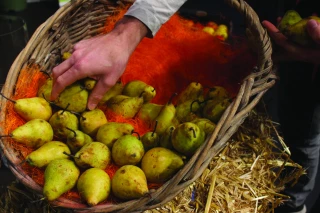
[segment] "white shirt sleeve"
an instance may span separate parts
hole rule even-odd
[[[125,15],[132,16],[138,19],[142,22],[148,27],[152,34],[152,36],[154,36],[163,24],[187,1],[185,0],[136,0],[126,13]]]

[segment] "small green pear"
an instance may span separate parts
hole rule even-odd
[[[73,154],[74,154],[80,150],[84,145],[88,143],[93,142],[93,140],[90,136],[79,130],[75,130],[67,128],[70,130],[69,136],[68,134],[66,143],[70,149]]]
[[[125,118],[133,118],[137,113],[139,111],[143,104],[143,98],[138,96],[134,97],[130,97],[125,95],[117,95],[113,97],[109,99],[109,100],[107,103],[108,108],[110,109],[117,114],[122,116]]]
[[[204,118],[206,118],[210,120],[215,123],[217,123],[220,119],[224,112],[231,103],[232,100],[228,98],[224,99],[218,100],[220,99],[211,100],[207,101],[204,107],[203,106],[203,111],[202,113]]]
[[[149,192],[146,177],[144,173],[139,167],[132,165],[126,165],[121,167],[117,170],[112,178],[111,183],[111,188],[114,195],[118,198],[125,200],[135,199],[140,198],[144,196]]]
[[[103,96],[100,102],[99,101],[99,106],[106,104],[108,100],[112,97],[117,96],[115,95],[120,95],[122,94],[123,86],[122,82],[120,81],[118,82],[107,91]]]
[[[80,176],[77,183],[77,189],[80,195],[90,206],[94,206],[107,199],[110,194],[111,188],[111,181],[109,176],[104,170],[97,168],[92,168],[88,169],[82,174]]]
[[[65,152],[69,154],[70,154],[70,150],[66,144],[62,142],[58,141],[51,141],[46,143],[40,147],[36,150],[27,155],[26,160],[31,166],[33,166],[41,168],[46,166],[52,161],[56,159],[68,158],[69,157],[63,153]]]
[[[177,100],[177,105],[178,105],[182,103],[187,101],[188,100],[197,100],[203,93],[203,85],[198,82],[192,82],[178,95]]]
[[[49,120],[49,122],[53,129],[54,133],[55,136],[63,140],[67,138],[70,133],[70,129],[74,130],[78,130],[79,126],[79,121],[76,115],[68,111],[60,110],[56,112],[55,112]]]
[[[172,134],[175,128],[175,126],[171,125],[173,126],[169,126],[164,133],[160,136],[160,140],[159,145],[162,147],[172,150],[174,149],[172,145]]]
[[[201,102],[197,100],[188,100],[182,103],[177,105],[176,108],[176,117],[180,122],[184,122],[189,121],[190,113],[195,113],[199,110],[201,106],[200,107]]]
[[[279,23],[277,28],[281,31],[283,31],[287,29],[287,27],[292,25],[298,22],[302,19],[300,15],[297,11],[293,10],[288,10],[282,18],[280,22]]]
[[[197,118],[191,121],[191,122],[195,124],[207,134],[205,135],[208,135],[212,134],[216,126],[217,125],[208,119],[204,118]]]
[[[83,112],[79,120],[80,120],[79,125],[80,123],[80,129],[85,133],[91,136],[92,137],[96,136],[97,132],[100,127],[101,126],[107,123],[107,119],[104,113],[101,109],[96,108],[96,109],[89,111],[87,111]]]
[[[60,197],[61,195],[70,190],[76,185],[78,178],[80,174],[80,170],[79,169],[72,160],[70,160],[65,158],[63,159],[57,159],[50,162],[47,166],[44,173],[44,182],[43,193],[45,197],[48,201],[52,201]]]
[[[105,144],[98,142],[91,142],[86,144],[75,154],[74,159],[77,165],[78,166],[82,168],[88,168],[92,167],[95,168],[106,169],[109,164],[110,164],[111,160],[111,154],[110,150]]]
[[[95,79],[89,78],[85,78],[84,81],[84,87],[88,90],[90,91],[93,90],[93,89],[95,86],[97,82]]]
[[[13,140],[19,143],[24,144],[28,147],[34,148],[38,148],[44,144],[50,141],[52,141],[53,137],[53,130],[50,124],[46,121],[42,119],[33,119],[22,125],[13,130],[10,135]]]
[[[48,78],[40,88],[38,89],[37,96],[45,99],[48,101],[51,99],[51,94],[52,90],[53,82],[52,78]]]
[[[170,150],[162,147],[155,147],[146,152],[146,153],[142,159],[141,164],[141,168],[145,174],[148,182],[157,183],[163,183],[171,178],[177,171],[183,167],[184,163],[182,157]]]
[[[77,112],[82,112],[86,110],[89,93],[80,83],[81,82],[75,82],[63,90],[55,101],[54,103],[58,106],[64,109],[66,108],[70,111]]]
[[[127,123],[112,122],[108,122],[100,127],[96,135],[96,140],[103,143],[109,147],[111,149],[116,141],[122,136],[125,135],[130,134],[133,132],[134,128],[131,124]]]
[[[164,105],[152,103],[146,103],[142,105],[142,106],[137,114],[137,118],[143,121],[148,124],[151,124],[159,114],[163,106]]]
[[[157,127],[157,121],[153,131],[151,132],[147,132],[141,137],[141,141],[143,145],[145,151],[146,151],[152,148],[159,146],[159,141],[160,137],[159,136],[155,131]]]
[[[112,158],[116,165],[120,166],[127,165],[134,165],[138,164],[141,160],[144,154],[144,148],[142,143],[139,139],[132,135],[125,135],[121,137],[114,143],[114,144],[112,148]]]
[[[134,97],[142,95],[144,102],[145,103],[149,102],[155,97],[156,93],[156,92],[155,88],[142,81],[138,80],[133,80],[125,84],[125,85],[123,89],[122,94],[127,96]]]
[[[173,131],[172,136],[172,144],[175,150],[189,157],[193,155],[198,148],[204,143],[205,139],[205,135],[204,131],[199,128],[196,124],[190,122],[186,122],[181,124]]]

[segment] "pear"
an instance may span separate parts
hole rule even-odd
[[[74,159],[77,165],[78,166],[82,168],[88,168],[92,167],[95,168],[106,169],[109,164],[110,164],[111,160],[111,153],[109,149],[105,144],[98,142],[91,142],[86,144],[75,154]]]
[[[52,161],[56,159],[68,158],[69,157],[63,153],[65,152],[69,154],[70,154],[70,150],[66,144],[62,142],[58,141],[51,141],[46,143],[40,147],[36,150],[27,155],[26,160],[31,166],[33,166],[41,168],[46,166]]]
[[[214,99],[216,100],[210,100],[207,102],[206,103],[203,109],[203,117],[208,119],[215,123],[217,123],[220,119],[220,118],[226,109],[231,103],[231,99],[227,98],[226,99],[220,100]]]
[[[79,83],[81,82],[75,82],[63,90],[55,101],[55,104],[60,107],[65,109],[66,107],[69,111],[78,112],[82,112],[86,110],[87,102],[89,94],[89,92]]]
[[[96,136],[97,132],[100,127],[101,126],[107,123],[107,119],[104,113],[101,109],[96,108],[96,109],[89,111],[87,111],[83,112],[79,120],[80,128],[83,132],[93,137]]]
[[[177,98],[177,105],[178,105],[188,100],[197,100],[203,93],[203,88],[202,84],[201,84],[197,82],[191,82],[179,95]]]
[[[52,113],[52,110],[50,105],[44,98],[38,97],[26,98],[22,98],[17,100],[13,100],[6,97],[1,93],[0,94],[0,95],[4,97],[6,99],[14,103],[14,109],[24,120],[29,121],[33,119],[40,119],[47,120],[51,117]]]
[[[38,148],[44,144],[50,141],[52,141],[53,137],[53,130],[50,124],[46,121],[42,119],[33,119],[22,125],[13,130],[9,136],[15,141],[22,144],[26,145],[28,147],[34,148]],[[5,136],[0,136],[3,137]]]
[[[100,127],[96,135],[96,140],[103,143],[109,147],[111,149],[118,138],[119,138],[124,135],[130,134],[133,132],[134,128],[131,124],[127,123],[112,122],[108,122]]]
[[[125,84],[125,85],[123,89],[122,94],[127,96],[134,97],[142,95],[144,102],[145,103],[146,103],[150,101],[154,98],[156,94],[156,90],[150,85],[149,85],[142,81],[138,80],[133,80]]]
[[[37,95],[39,97],[41,97],[47,100],[50,100],[51,98],[51,94],[52,90],[53,82],[51,78],[48,78],[44,83],[38,90]]]
[[[146,152],[146,153],[142,159],[141,164],[141,168],[145,174],[148,182],[157,183],[163,183],[171,178],[178,170],[182,168],[184,164],[183,159],[179,155],[168,149],[161,147],[155,147],[157,148],[153,148]]]
[[[176,93],[172,95],[170,99],[162,108],[159,114],[156,118],[155,120],[157,120],[158,124],[156,131],[156,133],[160,135],[164,133],[167,128],[171,125],[175,117],[176,111],[176,109],[172,102],[173,97],[177,94]]]
[[[152,122],[154,122],[156,117],[158,116],[163,106],[164,105],[152,103],[146,103],[142,105],[142,106],[137,114],[137,118],[143,121],[148,124],[152,124]]]
[[[144,173],[139,167],[132,165],[126,165],[121,167],[117,170],[112,178],[111,183],[111,188],[114,195],[118,198],[125,200],[135,199],[140,198],[144,196],[149,192],[146,177]]]
[[[300,15],[297,11],[293,10],[288,10],[282,18],[280,22],[279,21],[278,29],[283,32],[283,31],[287,29],[287,27],[292,25],[298,22],[302,19]]]
[[[94,206],[103,201],[107,199],[110,194],[111,188],[111,181],[109,176],[104,170],[97,168],[91,168],[89,169],[88,169],[82,174],[80,176],[77,183],[77,189],[80,195],[90,206]]]
[[[136,97],[131,97],[124,95],[117,95],[113,97],[109,99],[109,100],[107,103],[108,108],[110,109],[117,114],[122,116],[125,118],[133,118],[137,113],[139,111],[143,104],[143,98],[138,96]]]
[[[57,159],[52,161],[47,165],[47,166],[44,173],[44,182],[43,193],[45,197],[46,197],[48,201],[52,201],[58,198],[63,194],[71,189],[75,186],[77,181],[80,174],[80,171],[72,160],[66,159]]]
[[[208,99],[212,100],[217,99],[221,99],[230,98],[230,94],[228,92],[224,87],[220,86],[215,86],[211,88],[210,88],[208,92],[207,91],[205,99],[208,100]]]
[[[193,155],[196,150],[204,143],[205,139],[205,135],[204,131],[199,128],[196,124],[190,122],[186,122],[181,124],[173,131],[172,136],[172,144],[175,150],[189,157]]]
[[[160,140],[159,145],[162,147],[172,150],[174,149],[172,145],[172,134],[175,128],[175,126],[169,126],[164,133],[160,136]]]
[[[67,141],[66,143],[70,149],[72,153],[75,153],[79,151],[84,145],[88,143],[93,142],[93,140],[90,136],[79,130],[75,130],[67,128],[71,131],[67,137]]]
[[[114,144],[112,148],[112,158],[116,165],[120,166],[127,165],[134,165],[138,164],[141,160],[145,152],[144,149],[142,142],[139,139],[132,135],[125,135],[121,137],[114,143]]]
[[[158,146],[159,144],[159,139],[160,139],[158,134],[155,131],[157,127],[157,121],[153,131],[151,132],[147,132],[141,137],[141,141],[143,145],[145,151],[149,150],[150,149]]]
[[[288,37],[288,39],[302,46],[309,47],[310,47],[316,44],[309,34],[306,27],[307,22],[312,19],[316,20],[319,24],[320,22],[320,18],[315,16],[311,16],[307,18],[305,18],[294,24],[287,27],[283,32],[284,35]]]
[[[193,113],[193,114],[199,110],[201,102],[197,100],[188,100],[182,103],[177,105],[176,108],[176,117],[180,122],[184,122],[189,121],[190,118],[190,114]]]
[[[217,125],[208,119],[204,118],[197,118],[191,121],[191,122],[195,124],[202,130],[206,133],[206,135],[212,134],[216,126]]]
[[[93,89],[97,82],[95,79],[89,78],[85,78],[84,81],[84,87],[88,90],[90,91],[93,90]]]
[[[112,97],[117,96],[115,95],[120,95],[122,94],[123,86],[122,82],[120,81],[118,82],[107,91],[103,96],[100,102],[99,101],[99,105],[103,105]]]
[[[79,126],[79,121],[77,117],[77,116],[70,112],[68,111],[60,110],[56,112],[55,112],[49,120],[49,122],[52,127],[54,131],[54,135],[59,138],[62,139],[66,139],[70,133],[70,129],[74,130],[78,130]]]

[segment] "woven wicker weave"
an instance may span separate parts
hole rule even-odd
[[[226,146],[227,141],[247,116],[250,111],[259,101],[263,95],[274,83],[274,76],[272,72],[272,63],[271,56],[272,50],[270,40],[266,32],[261,25],[258,16],[247,3],[242,0],[225,0],[229,5],[243,15],[246,21],[247,32],[247,36],[252,46],[258,57],[257,65],[252,72],[243,82],[237,96],[229,107],[225,112],[217,125],[212,135],[178,173],[171,179],[158,189],[150,192],[150,196],[136,200],[115,204],[103,204],[92,207],[63,198],[58,199],[51,204],[62,207],[74,209],[75,211],[102,212],[140,212],[147,209],[152,209],[164,204],[172,199],[180,192],[199,177],[210,162],[214,156],[216,156],[222,148]],[[14,93],[14,89],[21,69],[31,63],[39,64],[42,70],[49,71],[56,64],[57,56],[55,52],[58,48],[61,52],[70,51],[75,43],[83,39],[94,36],[99,33],[105,24],[106,17],[115,11],[119,5],[125,3],[125,1],[91,0],[75,0],[70,3],[62,7],[51,17],[36,30],[25,48],[19,55],[14,62],[10,70],[5,84],[2,91],[5,96],[10,97]],[[27,176],[19,165],[20,160],[17,153],[6,145],[6,139],[2,138],[0,144],[3,151],[9,162],[9,166],[17,179],[36,193],[42,194],[42,187],[37,184],[31,177]],[[1,106],[1,111],[5,112],[6,100],[0,96]],[[0,119],[1,123],[7,119],[6,114],[1,112]],[[0,135],[3,135],[3,130],[0,126]]]

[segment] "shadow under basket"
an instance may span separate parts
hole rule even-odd
[[[232,103],[225,111],[212,134],[176,175],[157,189],[150,190],[149,195],[135,200],[113,203],[109,202],[90,207],[84,203],[62,197],[50,203],[54,206],[72,209],[77,212],[138,212],[159,207],[171,200],[179,193],[200,177],[203,172],[208,166],[213,157],[217,156],[222,149],[226,146],[229,139],[236,131],[267,90],[272,87],[275,82],[275,77],[272,71],[272,64],[271,55],[272,51],[270,39],[260,23],[258,16],[244,0],[225,0],[228,4],[242,15],[246,21],[246,36],[257,59],[256,65],[249,75],[242,80],[241,85]],[[16,59],[12,65],[5,83],[1,92],[7,97],[14,97],[21,70],[31,64],[36,64],[43,71],[50,73],[52,68],[56,65],[60,57],[57,51],[61,53],[71,51],[74,44],[84,39],[92,37],[101,33],[108,16],[115,13],[122,7],[130,3],[126,1],[92,0],[74,0],[62,7],[36,30],[25,48]],[[19,181],[36,193],[42,195],[42,186],[33,180],[23,169],[21,165],[21,153],[9,145],[11,139],[2,137],[0,142],[1,148],[9,163],[9,167]],[[6,121],[10,119],[7,113],[9,102],[0,96],[0,106],[1,110],[0,119],[0,135],[8,134],[5,130]]]

